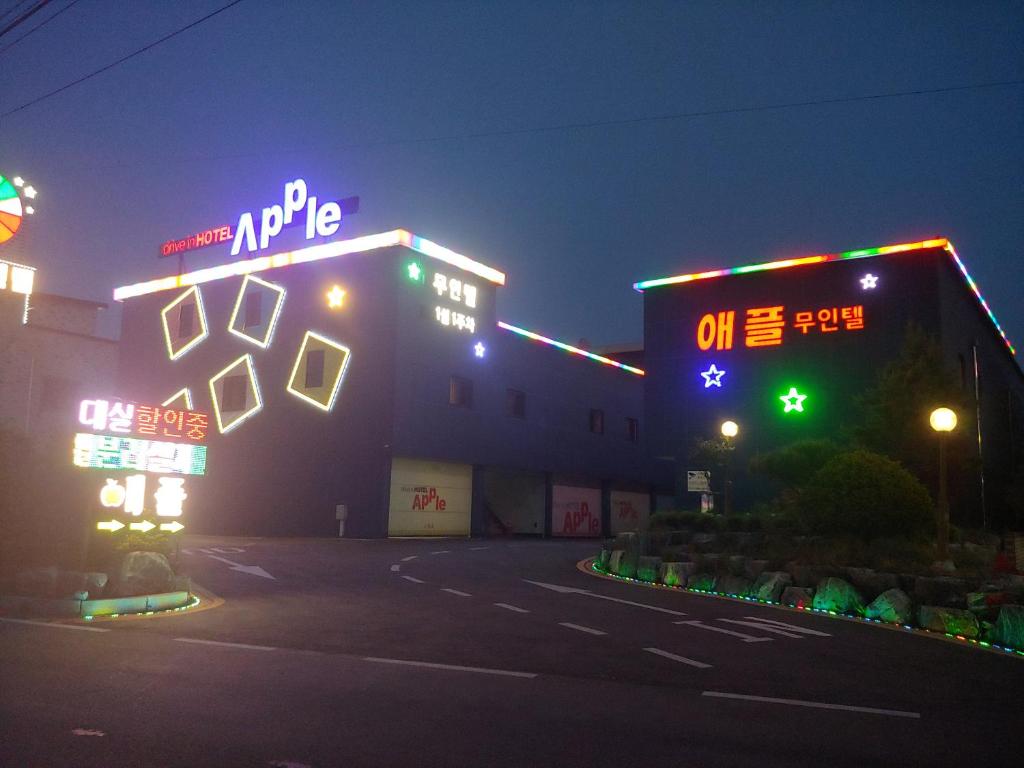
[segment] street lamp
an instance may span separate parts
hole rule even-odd
[[[732,510],[732,493],[731,466],[731,454],[733,447],[732,440],[738,435],[739,429],[738,424],[731,420],[725,420],[720,427],[720,431],[724,439],[726,448],[725,471],[724,513],[726,517],[730,517]]]
[[[954,411],[946,407],[939,407],[932,411],[929,417],[930,426],[938,434],[939,448],[939,495],[937,512],[938,559],[944,562],[948,557],[949,521],[949,510],[947,490],[947,475],[946,446],[948,435],[957,426],[957,417]]]

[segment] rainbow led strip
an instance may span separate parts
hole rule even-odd
[[[377,234],[310,246],[302,249],[248,259],[177,275],[119,287],[114,290],[113,297],[116,301],[153,293],[276,268],[400,245],[405,246],[425,256],[436,259],[479,276],[498,285],[505,285],[506,275],[500,271],[404,230],[399,229]]]
[[[934,248],[942,248],[948,252],[987,315],[1012,354],[1016,354],[1015,348],[1009,340],[988,304],[982,296],[977,285],[958,256],[952,243],[943,237],[924,241],[790,259],[696,273],[679,275],[634,283],[633,288],[640,292],[650,288],[683,283],[724,276],[780,269],[805,265],[862,258]]]
[[[579,348],[503,322],[498,320],[498,327],[531,339],[542,342],[577,355],[642,376],[646,374],[643,370]]]

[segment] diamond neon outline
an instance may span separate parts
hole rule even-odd
[[[346,346],[311,330],[307,330],[294,364],[286,389],[287,391],[326,412],[330,412],[333,408],[344,377],[351,360],[351,350]],[[319,401],[294,388],[293,385],[309,341],[311,337],[323,343],[333,347],[344,354],[344,361],[340,367],[331,391],[331,395],[326,405]]]
[[[246,353],[228,365],[209,380],[209,385],[213,407],[220,433],[225,434],[261,410],[263,406],[261,392],[254,368],[252,354]],[[255,403],[252,408],[242,413],[225,426],[222,421],[220,406],[215,387],[216,382],[230,371],[244,361],[255,398]]]
[[[267,349],[271,342],[287,291],[281,286],[270,283],[252,275],[245,274],[228,326],[229,332],[259,346],[263,349]],[[274,291],[278,292],[278,298],[276,302],[263,340],[258,339],[242,330],[235,329],[235,324],[240,307],[248,285],[249,281],[255,282],[259,285]]]
[[[189,410],[193,410],[193,403],[191,393],[189,387],[184,387],[160,404],[162,407],[166,407],[182,396],[184,397],[185,404],[185,408]]]
[[[160,311],[161,317],[169,358],[173,361],[180,358],[198,344],[207,338],[209,334],[204,307],[199,286],[193,285]],[[180,303],[188,296],[195,293],[197,313],[202,330],[200,334],[183,346],[178,351],[174,353],[167,317],[167,313]]]

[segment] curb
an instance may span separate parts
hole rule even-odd
[[[590,557],[576,563],[577,570],[592,577],[648,588],[740,603],[760,605],[789,613],[817,615],[826,618],[873,626],[878,628],[949,643],[962,647],[972,647],[978,650],[993,653],[1002,657],[1013,657],[1024,660],[1024,651],[948,633],[939,633],[907,625],[890,623],[858,616],[842,614],[832,611],[809,608],[798,608],[753,598],[728,595],[723,593],[669,586],[616,575],[597,570],[594,566],[596,558]]]

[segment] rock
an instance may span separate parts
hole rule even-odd
[[[182,591],[191,593],[191,577],[186,575],[175,575],[171,585],[170,592],[180,592]]]
[[[821,575],[817,569],[794,561],[786,564],[784,569],[792,578],[794,586],[813,587],[820,581]]]
[[[754,560],[748,559],[745,564],[744,572],[742,573],[747,579],[756,580],[760,577],[767,567],[769,562],[768,560]]]
[[[935,561],[931,566],[931,570],[936,573],[945,574],[950,574],[955,573],[956,569],[955,562],[951,559],[940,561]]]
[[[921,628],[936,632],[941,632],[971,638],[977,638],[980,633],[980,627],[977,619],[970,611],[939,606],[921,605],[918,611],[918,623]]]
[[[687,586],[691,589],[703,591],[713,591],[715,588],[716,577],[712,574],[708,573],[700,573],[692,576],[688,581]]]
[[[627,578],[634,578],[636,575],[636,570],[639,557],[637,552],[625,550],[616,550],[613,554],[611,564],[611,571],[615,574]],[[616,555],[620,556],[616,559]]]
[[[113,596],[118,597],[159,593],[170,591],[173,582],[174,574],[166,557],[159,553],[144,551],[128,552],[120,564],[113,589]]]
[[[892,623],[907,624],[913,620],[913,606],[910,597],[904,592],[896,587],[885,591],[869,604],[865,610],[865,615],[870,618]]]
[[[612,550],[605,548],[603,548],[599,553],[595,559],[594,564],[599,570],[607,571],[609,566]]]
[[[615,550],[610,553],[608,565],[608,572],[615,574],[617,574],[621,565],[622,560],[627,553],[623,550]]]
[[[100,572],[88,572],[84,574],[85,576],[85,589],[89,590],[94,596],[100,594],[106,586],[108,582],[108,574]]]
[[[728,573],[734,576],[743,576],[748,560],[744,555],[732,555],[728,557],[726,565],[728,570]]]
[[[966,598],[966,607],[980,619],[996,619],[1000,606],[1009,602],[1009,597],[1005,592],[985,591],[967,593]]]
[[[85,590],[80,590],[82,591],[77,591],[72,594],[72,600],[84,601],[89,599],[89,592]]]
[[[56,593],[57,597],[69,597],[76,593],[87,589],[86,582],[86,575],[78,571],[60,571],[57,578]]]
[[[43,568],[36,568],[18,572],[15,577],[15,590],[16,594],[23,596],[51,598],[56,596],[59,571],[55,565]]]
[[[712,573],[718,573],[720,570],[723,557],[721,554],[713,553],[708,553],[700,556],[700,561],[702,570]]]
[[[895,574],[887,573],[879,573],[870,568],[858,568],[850,567],[843,569],[852,584],[863,595],[870,598],[879,595],[887,590],[900,588],[900,580]]]
[[[695,533],[692,538],[691,543],[701,552],[708,552],[714,545],[717,540],[717,534],[713,533],[701,532],[703,533]]]
[[[954,607],[958,608],[965,605],[967,589],[966,584],[962,579],[947,577],[917,577],[912,597],[919,603],[924,605]]]
[[[662,562],[661,557],[651,556],[639,556],[636,572],[636,578],[642,581],[649,582],[657,582]]]
[[[727,595],[743,597],[749,596],[752,585],[751,581],[741,576],[729,574],[717,579],[713,590]]]
[[[783,571],[766,571],[762,570],[751,588],[751,596],[761,600],[779,602],[784,589],[791,584],[791,576]]]
[[[864,609],[863,601],[855,588],[845,580],[835,577],[826,577],[820,581],[815,591],[813,602],[813,608],[847,614],[851,613],[862,614]]]
[[[1024,650],[1024,606],[1010,605],[1005,605],[1000,608],[999,614],[994,626],[987,636],[989,641],[1019,650]]]
[[[639,538],[636,532],[630,531],[617,534],[613,543],[613,549],[621,549],[639,554],[640,544]]]
[[[667,586],[680,587],[686,586],[689,576],[696,570],[696,564],[688,562],[663,562],[659,569],[659,582]]]
[[[813,602],[813,588],[793,586],[788,586],[782,591],[781,601],[783,605],[799,608],[803,608],[811,606]]]

